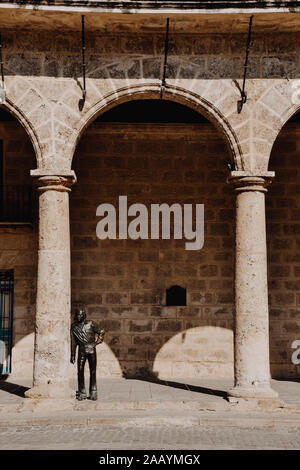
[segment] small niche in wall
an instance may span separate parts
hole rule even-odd
[[[166,306],[186,306],[186,288],[176,285],[175,285],[166,289]]]

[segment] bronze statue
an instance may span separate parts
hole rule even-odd
[[[75,321],[71,326],[71,364],[75,363],[76,348],[78,345],[78,390],[76,393],[76,399],[81,400],[86,399],[97,400],[96,366],[97,362],[96,349],[97,344],[102,343],[105,333],[96,322],[87,320],[86,317],[86,313],[84,308],[81,307],[76,309],[75,314]],[[89,363],[90,373],[90,379],[89,396],[88,398],[85,389],[84,370],[86,359]]]

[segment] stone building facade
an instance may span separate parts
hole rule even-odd
[[[31,224],[4,220],[0,227],[0,271],[13,270],[14,288],[12,374],[16,377],[34,372],[34,384],[27,396],[69,396],[66,376],[75,373],[69,364],[69,331],[71,303],[84,302],[90,315],[107,330],[105,344],[99,351],[98,374],[131,376],[155,374],[161,377],[220,375],[235,376],[235,387],[229,392],[232,396],[274,398],[277,394],[270,388],[269,377],[299,378],[299,367],[291,362],[293,341],[300,339],[299,177],[300,121],[297,117],[300,106],[300,9],[297,2],[252,2],[251,8],[241,2],[227,2],[229,10],[215,2],[187,2],[189,7],[173,2],[155,8],[151,2],[135,2],[135,11],[130,11],[117,2],[113,10],[108,2],[42,2],[0,4],[0,11],[6,99],[1,108],[0,139],[3,143],[3,185],[34,185]],[[205,243],[200,251],[186,251],[182,240],[100,240],[96,237],[96,207],[103,202],[117,204],[119,195],[127,195],[129,203],[203,203],[205,207]],[[163,99],[190,109],[204,117],[197,122],[175,122],[172,116],[165,122],[137,116],[137,122],[105,122],[105,114],[131,101],[144,100],[146,114],[148,100],[156,100],[159,111],[167,16],[170,22],[166,85]],[[249,18],[253,14],[253,29],[246,83],[247,100],[239,114],[237,109],[242,84]],[[186,306],[166,306],[165,290],[173,284],[185,287],[187,294]],[[82,101],[81,14],[85,16],[86,76],[86,100]]]

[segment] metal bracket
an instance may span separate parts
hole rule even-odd
[[[244,66],[244,72],[242,89],[238,86],[239,89],[241,94],[241,98],[237,103],[237,111],[239,114],[242,110],[244,104],[246,103],[247,99],[247,94],[245,90],[245,86],[247,73],[248,63],[248,59],[250,50],[251,38],[253,15],[250,17],[249,24],[248,37],[247,41],[246,54]]]
[[[82,44],[82,72],[83,80],[82,93],[82,97],[79,102],[79,109],[82,110],[85,102],[86,96],[86,73],[85,54],[85,18],[83,14],[81,18],[82,20],[81,40]]]
[[[163,95],[165,90],[166,84],[166,75],[167,65],[168,49],[168,45],[169,25],[169,18],[167,18],[166,27],[165,47],[164,59],[164,63],[163,74],[160,92],[160,99],[163,99]]]
[[[2,36],[0,32],[0,63],[1,75],[0,94],[0,104],[4,104],[6,99],[5,85],[4,82],[4,70],[2,52]]]

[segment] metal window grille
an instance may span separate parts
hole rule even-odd
[[[11,373],[11,364],[12,342],[13,315],[14,279],[12,270],[5,271],[0,271],[0,375],[3,375]]]
[[[1,217],[3,205],[3,192],[2,188],[3,184],[3,142],[4,141],[0,140],[0,209],[1,207],[0,215],[0,219]]]

